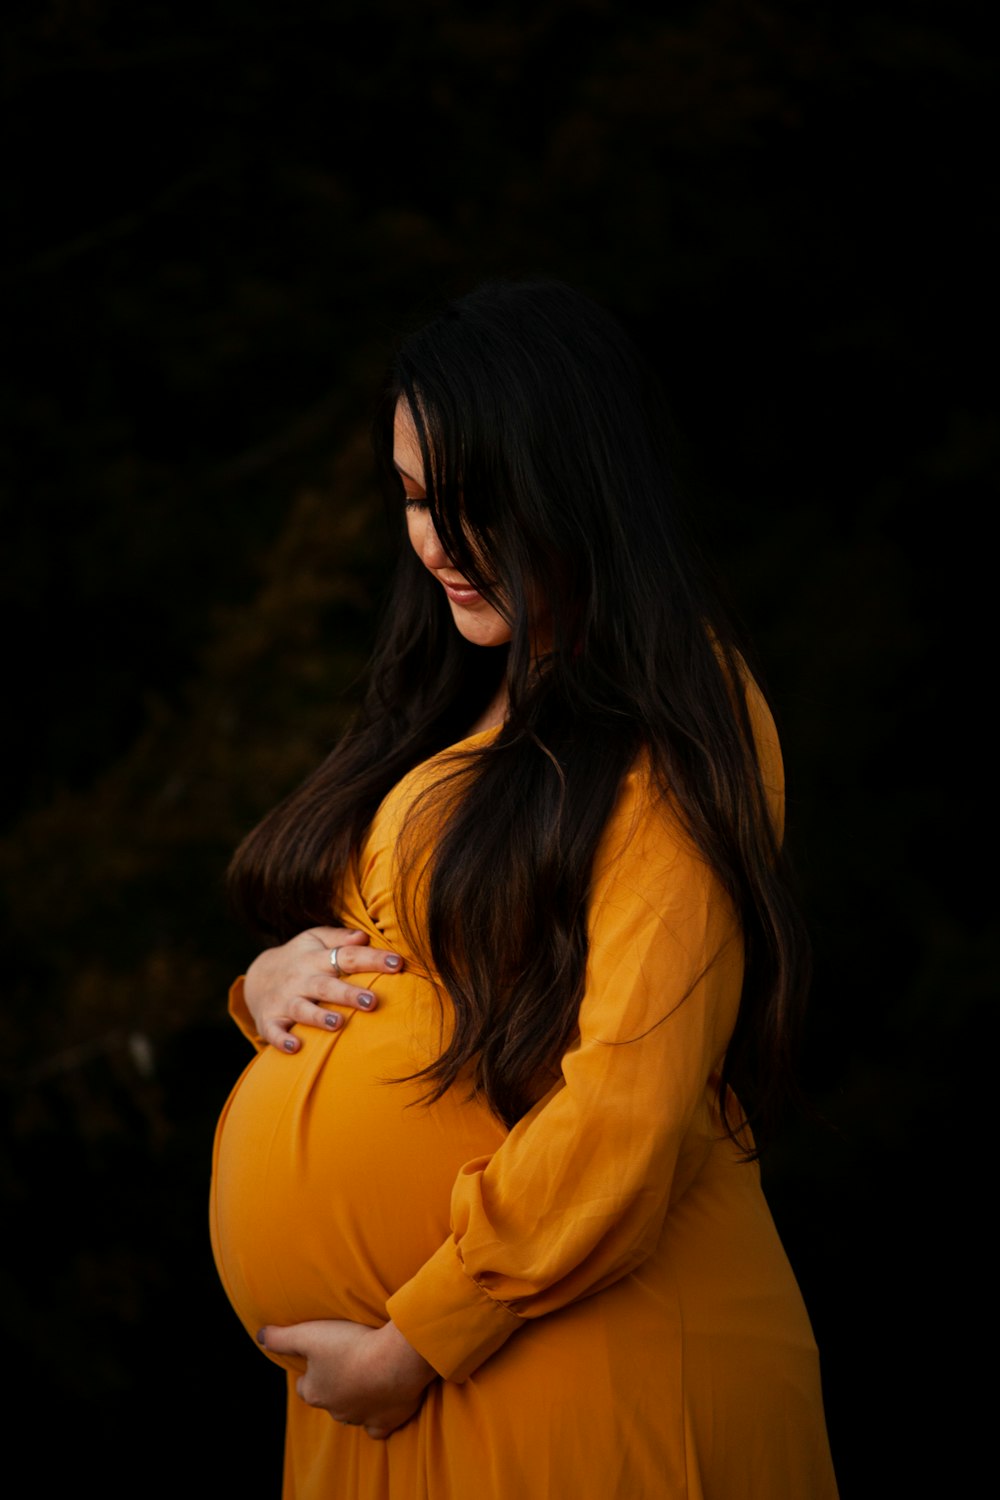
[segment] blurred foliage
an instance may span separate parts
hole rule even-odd
[[[980,823],[988,739],[975,728],[988,557],[979,522],[998,467],[994,399],[973,352],[995,257],[995,219],[982,164],[996,69],[979,6],[890,1],[864,11],[763,0],[710,0],[673,6],[588,0],[458,7],[447,0],[171,5],[56,0],[10,8],[1,70],[8,139],[2,583],[8,706],[0,862],[8,1025],[0,1040],[7,1153],[0,1172],[16,1229],[0,1277],[9,1350],[93,1454],[114,1443],[123,1492],[131,1462],[182,1418],[186,1431],[144,1489],[172,1491],[212,1432],[225,1480],[261,1490],[260,1449],[237,1458],[230,1433],[278,1399],[215,1289],[201,1218],[213,1122],[244,1051],[223,1020],[224,986],[252,950],[227,919],[221,877],[241,834],[315,763],[351,712],[393,546],[370,477],[366,425],[393,340],[410,312],[485,275],[541,270],[574,281],[616,309],[659,362],[676,420],[678,452],[710,551],[757,643],[779,711],[789,771],[790,821],[820,960],[804,1073],[821,1118],[794,1125],[771,1161],[771,1193],[826,1354],[831,1422],[845,1494],[877,1494],[954,1456],[901,1451],[878,1427],[957,1412],[957,1394],[929,1372],[915,1293],[956,1270],[965,1232],[958,1124],[968,1121],[968,1048],[984,1034],[997,971],[993,913],[969,850]],[[928,1186],[938,1175],[960,1218],[928,1214]]]

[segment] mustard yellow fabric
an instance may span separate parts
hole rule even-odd
[[[805,1309],[761,1191],[759,1175],[723,1134],[715,1105],[717,1073],[736,1018],[742,975],[742,946],[730,903],[638,766],[628,777],[597,857],[589,918],[590,954],[578,1036],[553,1087],[510,1133],[458,1088],[426,1107],[418,1084],[395,1082],[439,1053],[448,1008],[402,931],[395,854],[406,812],[448,762],[440,756],[406,776],[380,807],[337,915],[408,958],[405,974],[371,979],[379,1004],[370,1016],[345,1010],[338,1034],[302,1028],[294,1057],[259,1047],[237,982],[232,1013],[259,1049],[226,1104],[217,1132],[211,1207],[213,1245],[223,1284],[251,1337],[262,1324],[343,1317],[378,1326],[389,1316],[439,1372],[416,1419],[381,1444],[301,1403],[294,1393],[295,1361],[276,1360],[289,1370],[284,1500],[834,1500],[836,1492],[823,1415],[817,1354]],[[757,700],[758,736],[775,816],[780,817],[781,767],[772,724]]]

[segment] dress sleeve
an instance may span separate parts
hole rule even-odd
[[[242,1033],[258,1052],[266,1050],[266,1043],[257,1032],[253,1019],[247,1006],[244,994],[244,976],[239,976],[234,982],[229,990],[228,1005],[229,1014]]]
[[[577,1040],[564,1057],[558,1082],[489,1157],[468,1161],[453,1186],[450,1238],[387,1303],[388,1314],[407,1339],[443,1377],[461,1382],[525,1323],[603,1289],[640,1264],[654,1249],[670,1207],[696,1177],[721,1129],[715,1102],[719,1068],[735,1022],[742,980],[742,943],[731,903],[662,800],[653,796],[644,772],[631,772],[597,853],[589,914],[589,953]]]

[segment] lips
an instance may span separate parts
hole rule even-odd
[[[481,599],[481,594],[463,581],[460,585],[450,584],[443,579],[439,579],[450,601],[457,604],[469,606]]]

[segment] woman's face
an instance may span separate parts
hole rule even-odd
[[[458,631],[469,642],[482,646],[498,646],[511,641],[511,627],[499,612],[465,580],[444,551],[436,532],[427,503],[422,458],[418,439],[408,404],[401,398],[397,403],[394,424],[394,463],[403,483],[406,500],[406,518],[409,540],[421,561],[445,592]]]

